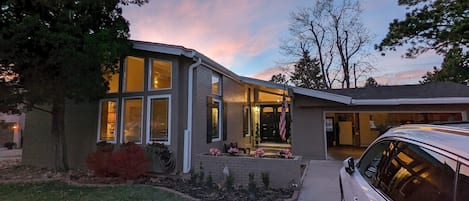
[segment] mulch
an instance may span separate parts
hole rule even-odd
[[[59,172],[44,168],[39,168],[20,164],[20,160],[17,159],[13,160],[0,160],[0,184],[11,183],[41,182],[54,181],[62,181],[72,185],[87,186],[109,186],[137,184],[154,186],[159,189],[172,192],[180,195],[190,200],[218,201],[219,200],[233,200],[248,201],[252,200],[267,201],[296,200],[298,192],[293,189],[265,189],[260,186],[253,192],[250,192],[244,188],[225,189],[222,184],[217,184],[210,188],[203,184],[197,184],[182,176],[178,175],[161,175],[149,174],[134,180],[126,180],[116,177],[96,177],[90,170],[71,170],[67,172]]]

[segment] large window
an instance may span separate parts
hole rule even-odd
[[[122,134],[123,140],[122,138],[123,143],[130,142],[141,143],[142,125],[142,98],[124,98],[123,107],[123,112],[122,116],[123,122]]]
[[[150,88],[151,90],[162,89],[171,88],[171,70],[172,72],[171,64],[170,62],[159,60],[153,59],[151,60],[150,79]]]
[[[148,128],[147,143],[158,142],[168,144],[170,143],[170,102],[170,98],[169,94],[164,96],[152,96],[148,98],[148,115],[147,120],[150,122],[147,124]]]
[[[126,57],[125,66],[125,74],[124,87],[125,85],[124,91],[126,92],[139,91],[143,91],[144,79],[144,58],[135,57],[131,56],[127,56],[129,57]]]
[[[104,79],[109,82],[109,86],[108,84],[109,90],[106,92],[109,93],[117,93],[119,89],[119,73],[117,72],[115,73],[109,73],[104,75]]]
[[[102,141],[115,142],[116,135],[116,126],[117,104],[117,100],[102,100],[100,106],[100,116],[98,141]]]

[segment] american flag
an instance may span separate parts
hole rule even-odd
[[[282,105],[280,118],[279,125],[279,132],[280,138],[284,141],[286,141],[286,114],[287,102],[286,100],[285,93],[283,93],[282,101]]]

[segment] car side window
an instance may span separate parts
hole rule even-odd
[[[468,192],[469,186],[469,166],[462,164],[460,167],[458,178],[457,190],[456,195],[456,200],[459,201],[465,201],[469,200],[469,190]]]
[[[367,151],[361,158],[358,165],[358,169],[361,175],[370,183],[371,183],[371,181],[374,177],[377,171],[378,167],[382,160],[384,160],[388,154],[389,151],[393,149],[391,141],[381,141],[371,146]]]
[[[389,160],[383,165],[379,165],[376,175],[371,184],[395,201],[449,201],[453,200],[455,172],[457,163],[456,161],[434,151],[412,144],[404,142],[398,142],[389,157]]]

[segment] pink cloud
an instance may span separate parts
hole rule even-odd
[[[267,19],[272,17],[276,13],[265,9],[265,2],[261,1],[255,1],[241,0],[238,1],[150,1],[150,3],[141,7],[132,7],[124,9],[124,14],[131,23],[131,39],[173,44],[195,49],[229,68],[236,62],[237,56],[248,57],[252,57],[262,53],[268,49],[278,47],[278,32],[285,28],[275,23],[267,23],[256,27],[256,23],[262,22],[263,18]],[[268,9],[281,9],[282,1],[273,1],[274,6]]]

